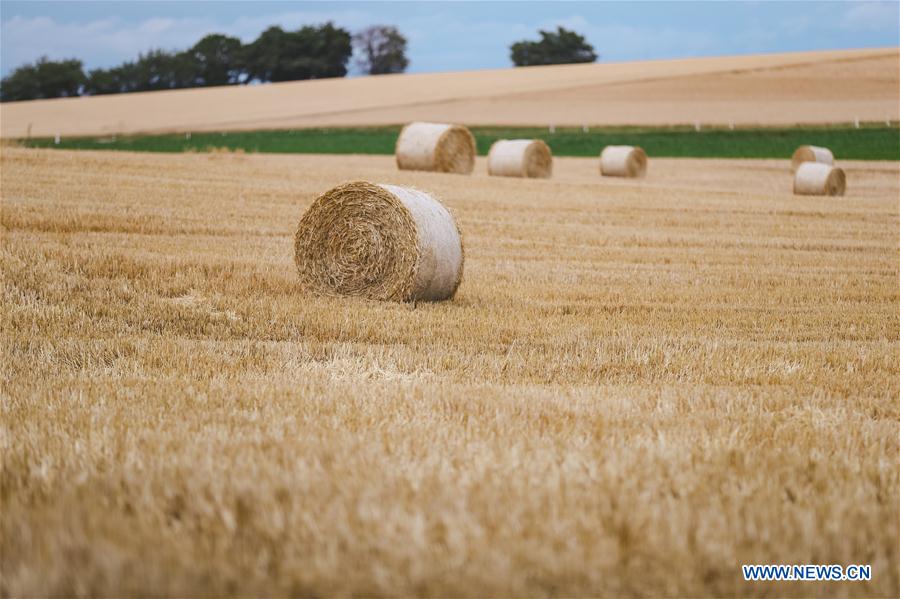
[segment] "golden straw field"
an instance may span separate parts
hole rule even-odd
[[[275,156],[220,153],[165,155],[49,151],[2,147],[2,372],[0,594],[7,596],[498,596],[899,595],[900,504],[900,290],[898,286],[898,163],[840,161],[848,176],[847,197],[793,197],[789,161],[652,159],[645,181],[600,179],[596,159],[556,159],[553,180],[488,179],[482,157],[471,177],[399,171],[389,156]],[[406,304],[311,297],[299,291],[292,237],[301,215],[317,195],[341,182],[359,179],[419,187],[434,193],[456,214],[467,252],[463,282],[453,302]],[[869,583],[750,583],[742,581],[741,563],[872,564]]]
[[[459,72],[386,75],[377,77],[337,78],[245,86],[232,86],[4,103],[0,132],[4,137],[101,135],[144,132],[224,131],[339,126],[393,125],[418,120],[485,125],[643,125],[704,124],[773,125],[853,123],[854,119],[873,122],[900,121],[900,48],[861,49],[547,66]]]

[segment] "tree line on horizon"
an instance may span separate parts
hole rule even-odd
[[[82,61],[74,58],[56,61],[43,57],[32,63],[22,65],[0,81],[0,102],[217,86],[302,80],[347,76],[348,65],[355,47],[357,54],[356,64],[363,74],[374,75],[404,72],[410,63],[406,55],[407,41],[395,26],[374,25],[354,34],[329,22],[318,26],[305,26],[291,32],[276,26],[269,27],[252,42],[244,45],[239,38],[217,33],[206,35],[189,49],[182,51],[151,50],[115,67],[85,70]],[[511,45],[510,56],[515,66],[594,62],[598,57],[593,48],[581,35],[560,27],[555,31],[539,31],[539,41],[524,40]]]
[[[97,68],[86,72],[78,59],[52,61],[44,57],[32,64],[22,65],[0,82],[0,99],[6,101],[107,94],[286,81],[346,76],[354,45],[359,49],[358,65],[365,74],[402,73],[407,67],[406,40],[394,26],[371,26],[355,35],[329,22],[318,26],[305,26],[291,32],[276,26],[269,27],[252,42],[244,45],[239,38],[217,33],[206,35],[189,49],[182,51],[151,50],[140,54],[137,59],[109,68]]]

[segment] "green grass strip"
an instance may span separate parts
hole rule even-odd
[[[839,159],[900,160],[900,127],[866,124],[857,129],[851,126],[835,127],[741,128],[736,129],[708,128],[697,131],[690,127],[614,127],[592,128],[586,132],[579,128],[558,128],[551,134],[547,128],[472,127],[480,155],[486,154],[492,143],[500,138],[541,138],[549,144],[555,156],[597,156],[603,147],[610,144],[640,145],[653,157],[741,158],[787,158],[798,145],[809,144],[829,147]],[[214,149],[266,153],[383,154],[392,154],[400,126],[387,127],[268,130],[177,134],[63,138],[58,145],[53,138],[38,138],[18,141],[29,147],[156,152],[204,152]]]

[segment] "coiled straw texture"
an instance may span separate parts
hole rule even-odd
[[[518,139],[514,140],[498,140],[492,145],[488,155],[488,174],[496,176],[501,176],[535,178],[549,178],[552,174],[552,155],[549,147],[542,140],[534,139]]]
[[[401,131],[396,144],[395,153],[398,168],[402,170],[419,170],[463,174],[470,174],[474,167],[476,151],[475,139],[466,127],[459,125],[419,122],[414,122],[405,126]]]
[[[359,181],[337,186],[317,198],[300,220],[295,237],[295,260],[302,288],[325,295],[343,295],[395,301],[434,301],[452,298],[460,283],[463,270],[463,250],[461,237],[453,217],[441,203],[427,193],[410,188]]]
[[[630,177],[642,177],[646,174],[647,166],[647,156],[642,148],[630,146],[606,146],[603,150],[600,157],[600,171],[603,176]]]
[[[846,175],[842,169],[826,164],[815,162],[803,162],[797,169],[794,176],[793,193],[799,195],[815,195],[838,196],[844,195],[846,188]]]
[[[800,164],[807,162],[816,162],[829,165],[833,165],[834,161],[833,153],[828,148],[808,145],[803,145],[796,149],[792,156],[792,170],[796,171]]]

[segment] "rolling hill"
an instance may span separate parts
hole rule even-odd
[[[447,73],[416,74],[322,80],[6,103],[0,107],[0,133],[4,137],[95,135],[179,131],[212,131],[395,124],[418,119],[455,121],[471,125],[665,125],[690,123],[756,125],[817,124],[900,120],[900,48],[887,48],[538,67]]]

